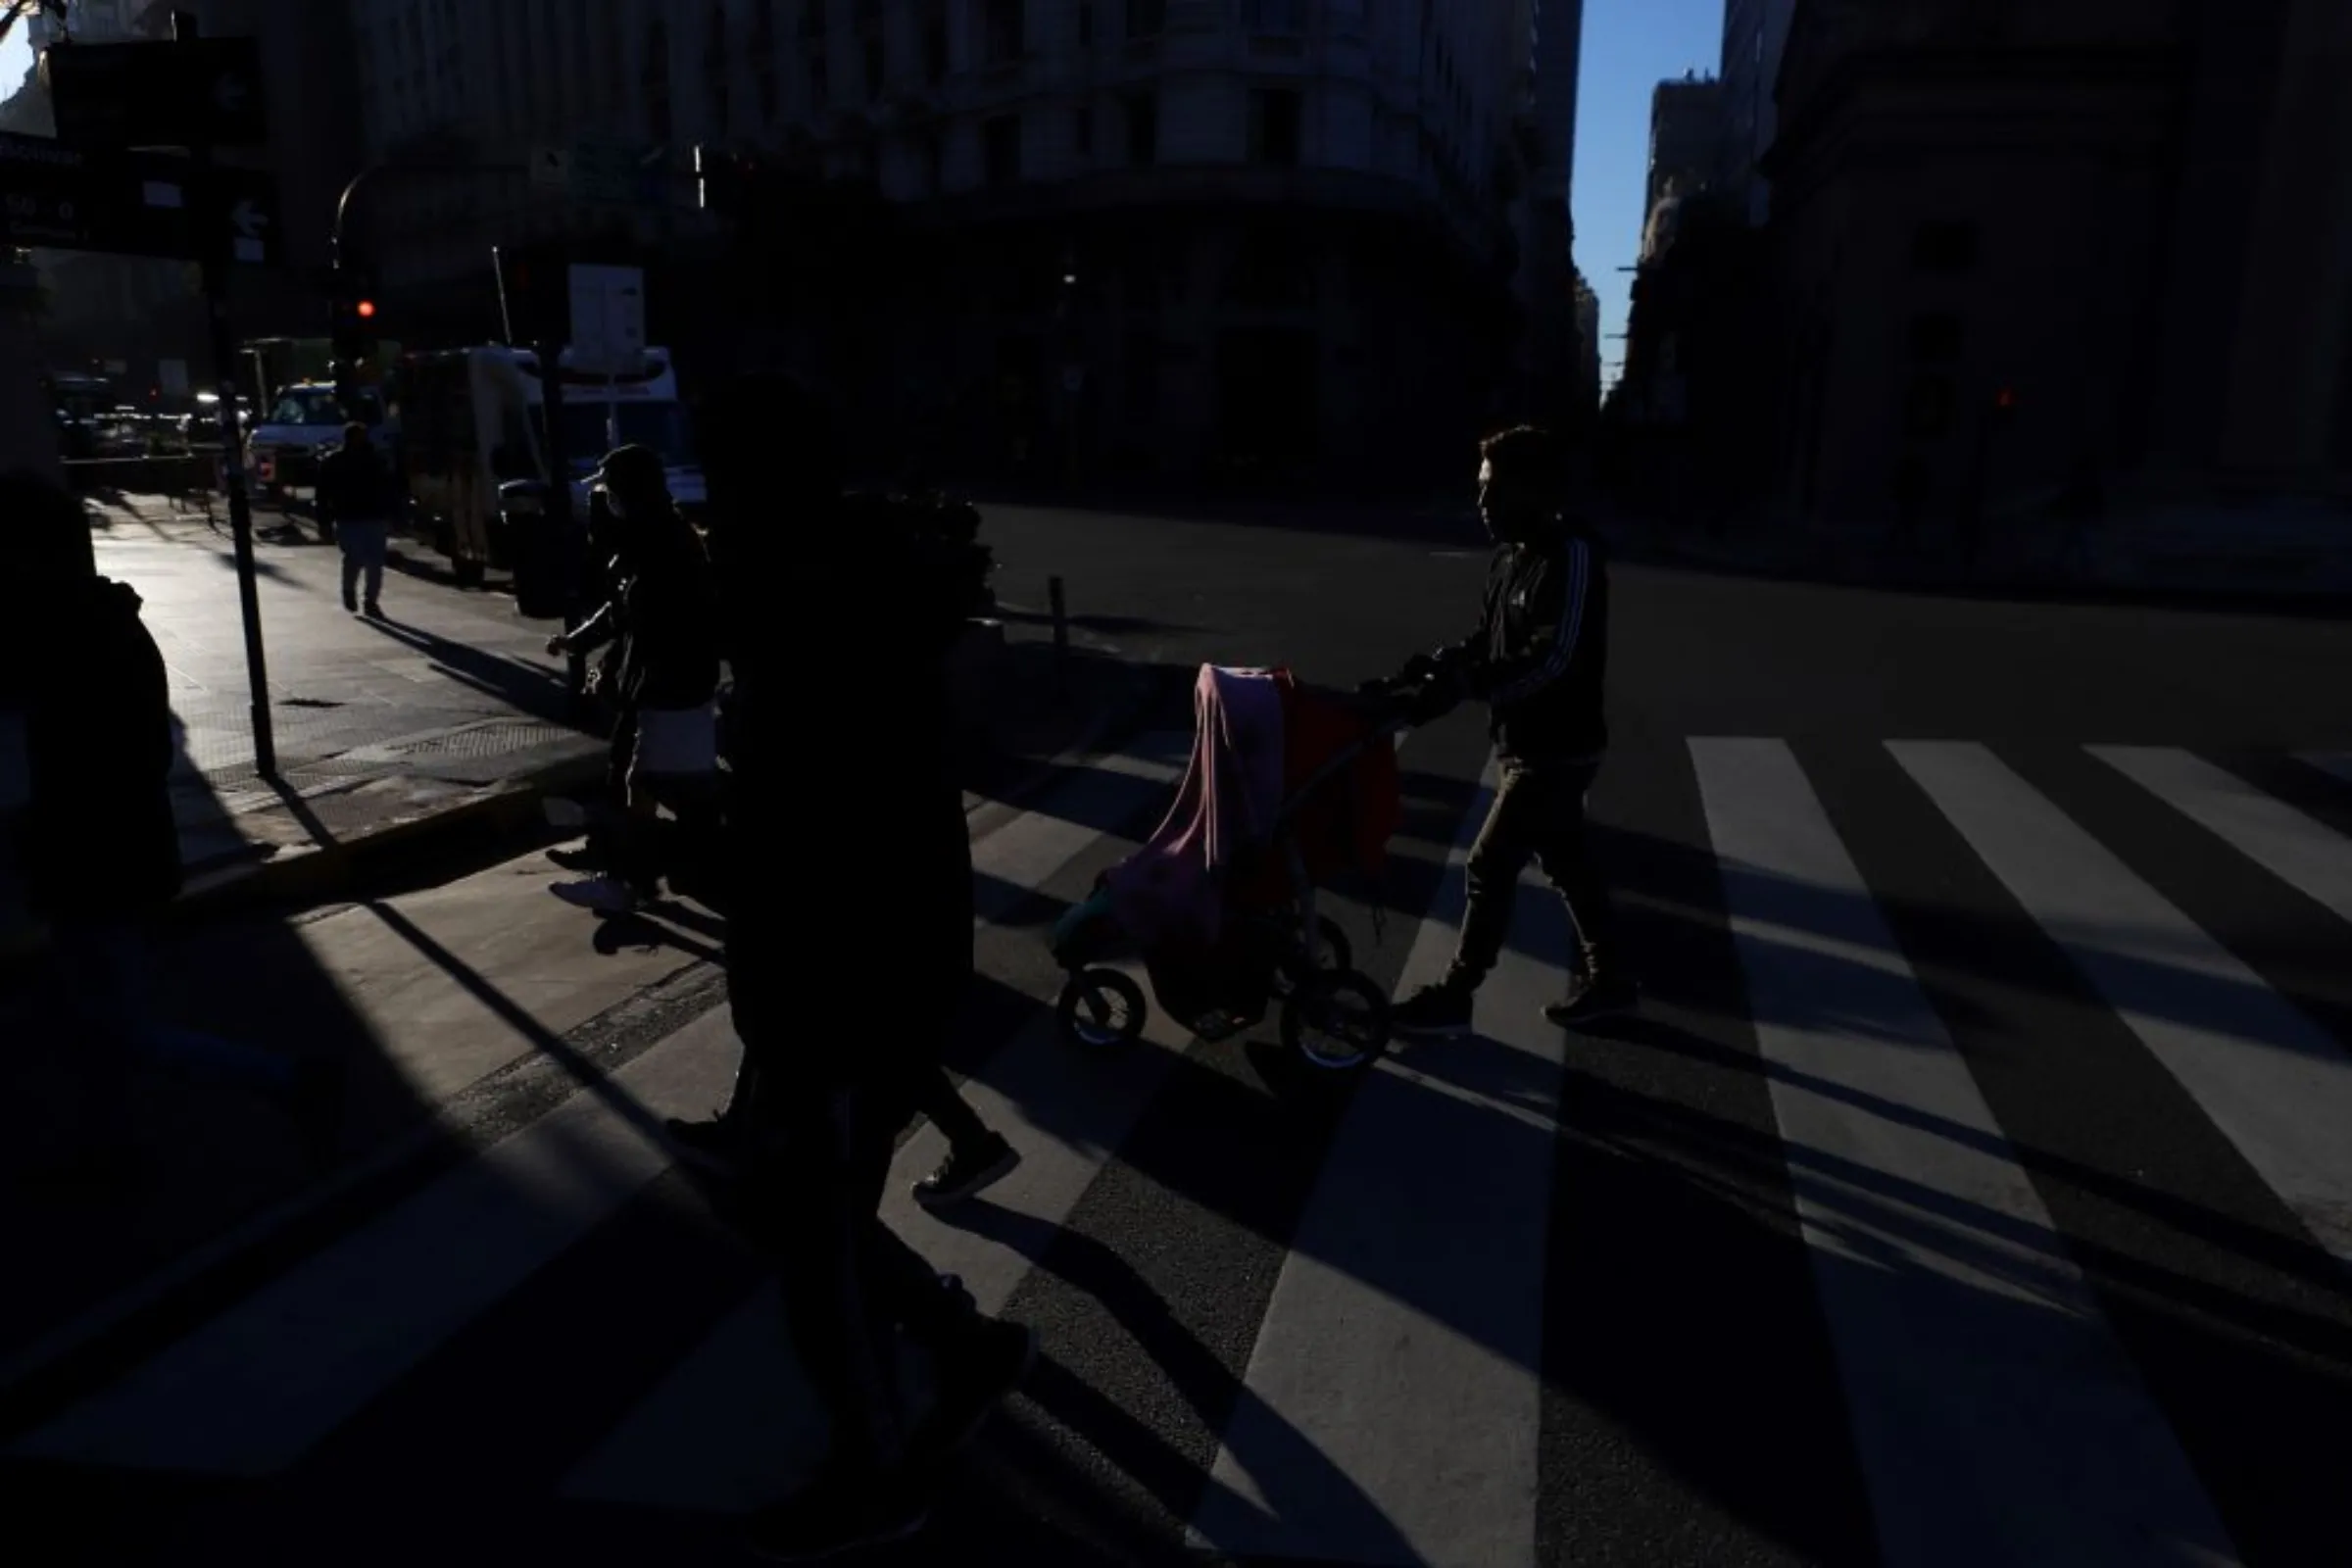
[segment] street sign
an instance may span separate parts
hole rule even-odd
[[[575,368],[592,374],[634,373],[642,362],[646,336],[643,269],[635,267],[574,264],[568,270],[572,354]]]
[[[79,150],[51,139],[0,132],[0,243],[200,260],[206,246],[220,246],[231,261],[265,265],[281,260],[282,247],[275,179],[264,172],[220,167],[200,170],[186,158],[161,154]]]
[[[258,41],[250,36],[157,42],[57,44],[42,52],[41,71],[50,90],[60,141],[86,148],[259,145],[268,141],[265,90]]]

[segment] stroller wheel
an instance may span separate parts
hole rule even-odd
[[[1131,1044],[1140,1037],[1148,1017],[1148,1005],[1140,987],[1127,975],[1115,969],[1093,968],[1072,975],[1062,991],[1056,1012],[1062,1038],[1079,1047],[1098,1050]]]
[[[1390,1002],[1368,978],[1351,970],[1319,974],[1287,1001],[1282,1014],[1283,1043],[1310,1066],[1336,1072],[1356,1070],[1369,1064],[1384,1051],[1390,1036]]]
[[[1276,996],[1287,997],[1296,989],[1298,973],[1301,969],[1310,974],[1346,972],[1352,969],[1352,947],[1345,931],[1330,916],[1318,916],[1312,939],[1303,939],[1294,959],[1278,967],[1273,988]]]

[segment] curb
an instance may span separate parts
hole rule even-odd
[[[334,902],[356,883],[411,858],[434,841],[512,830],[539,819],[540,803],[549,796],[593,785],[604,776],[608,762],[602,755],[563,759],[526,771],[491,789],[440,810],[427,811],[345,841],[243,866],[197,874],[167,911],[169,920],[209,920],[262,906],[291,904],[314,906]]]

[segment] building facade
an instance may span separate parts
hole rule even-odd
[[[1722,82],[1692,74],[1680,80],[1661,81],[1653,91],[1644,218],[1672,195],[1692,195],[1715,186],[1720,168],[1724,100]]]
[[[1778,128],[1777,82],[1798,0],[1726,0],[1719,78],[1722,84],[1724,137],[1719,187],[1745,212],[1750,224],[1762,224],[1770,214],[1770,186],[1757,166],[1774,141]]]
[[[2352,108],[2339,74],[2352,55],[2352,10],[2330,0],[2266,0],[2224,10],[2073,0],[1993,10],[1953,0],[1909,0],[1884,7],[1809,4],[1800,10],[1782,79],[1781,131],[1770,159],[1786,385],[1777,403],[1788,416],[1779,488],[1799,514],[1842,524],[1978,531],[2074,500],[2184,497],[2211,492],[2352,495]]]
[[[1583,0],[1543,0],[1535,12],[1534,74],[1528,116],[1533,141],[1527,198],[1522,207],[1524,233],[1521,290],[1525,299],[1534,412],[1558,422],[1579,423],[1596,411],[1597,397],[1586,385],[1580,368],[1586,349],[1578,318],[1572,196],[1583,24]]]
[[[236,273],[236,320],[245,336],[319,336],[338,201],[356,174],[349,252],[377,281],[388,339],[477,342],[501,331],[492,246],[615,247],[655,263],[656,331],[715,348],[714,361],[781,358],[849,387],[870,420],[938,431],[942,466],[1048,477],[1387,474],[1422,460],[1449,474],[1479,426],[1574,378],[1574,279],[1568,224],[1580,0],[192,0],[206,34],[258,36],[270,95],[272,145],[222,157],[269,167],[280,186],[289,265]],[[768,269],[695,206],[694,147],[742,148],[871,193],[891,215],[889,287],[861,315],[825,287],[762,287]],[[68,357],[203,359],[203,318],[184,266],[67,257]],[[79,0],[76,37],[155,35],[172,8],[140,0]],[[624,172],[591,190],[543,177],[549,152]],[[29,87],[0,112],[17,128],[46,128],[46,100]],[[824,250],[828,231],[813,221],[795,242]]]

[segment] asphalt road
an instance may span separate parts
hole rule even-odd
[[[1459,631],[1484,568],[1473,541],[1427,528],[1273,527],[999,509],[989,518],[1011,614],[1042,613],[1058,574],[1080,643],[1161,668],[1166,701],[1109,755],[976,820],[983,985],[955,1063],[979,1108],[1028,1155],[1014,1176],[951,1219],[921,1216],[895,1185],[891,1217],[989,1306],[1041,1329],[1049,1360],[977,1447],[908,1562],[1510,1564],[2340,1562],[2340,1445],[2352,1414],[2352,630],[2314,619],[1892,596],[1625,567],[1616,575],[1612,756],[1591,805],[1647,999],[1638,1018],[1564,1036],[1536,1012],[1563,987],[1568,925],[1549,898],[1525,897],[1470,1043],[1397,1053],[1348,1094],[1298,1070],[1265,1026],[1214,1045],[1166,1024],[1125,1054],[1073,1055],[1046,1015],[1059,983],[1041,937],[1164,808],[1198,663],[1289,663],[1309,680],[1346,684]],[[18,1428],[2,1477],[48,1562],[733,1562],[739,1515],[808,1463],[813,1442],[754,1259],[729,1245],[631,1118],[707,1103],[733,1065],[721,1013],[609,1057],[625,1093],[539,1108],[492,1152],[354,1209],[342,1234],[234,1303],[209,1305],[80,1398]],[[1373,982],[1403,990],[1444,964],[1488,756],[1477,717],[1462,713],[1406,745],[1407,823],[1383,888],[1339,912]],[[940,1152],[927,1129],[901,1152],[908,1180]]]

